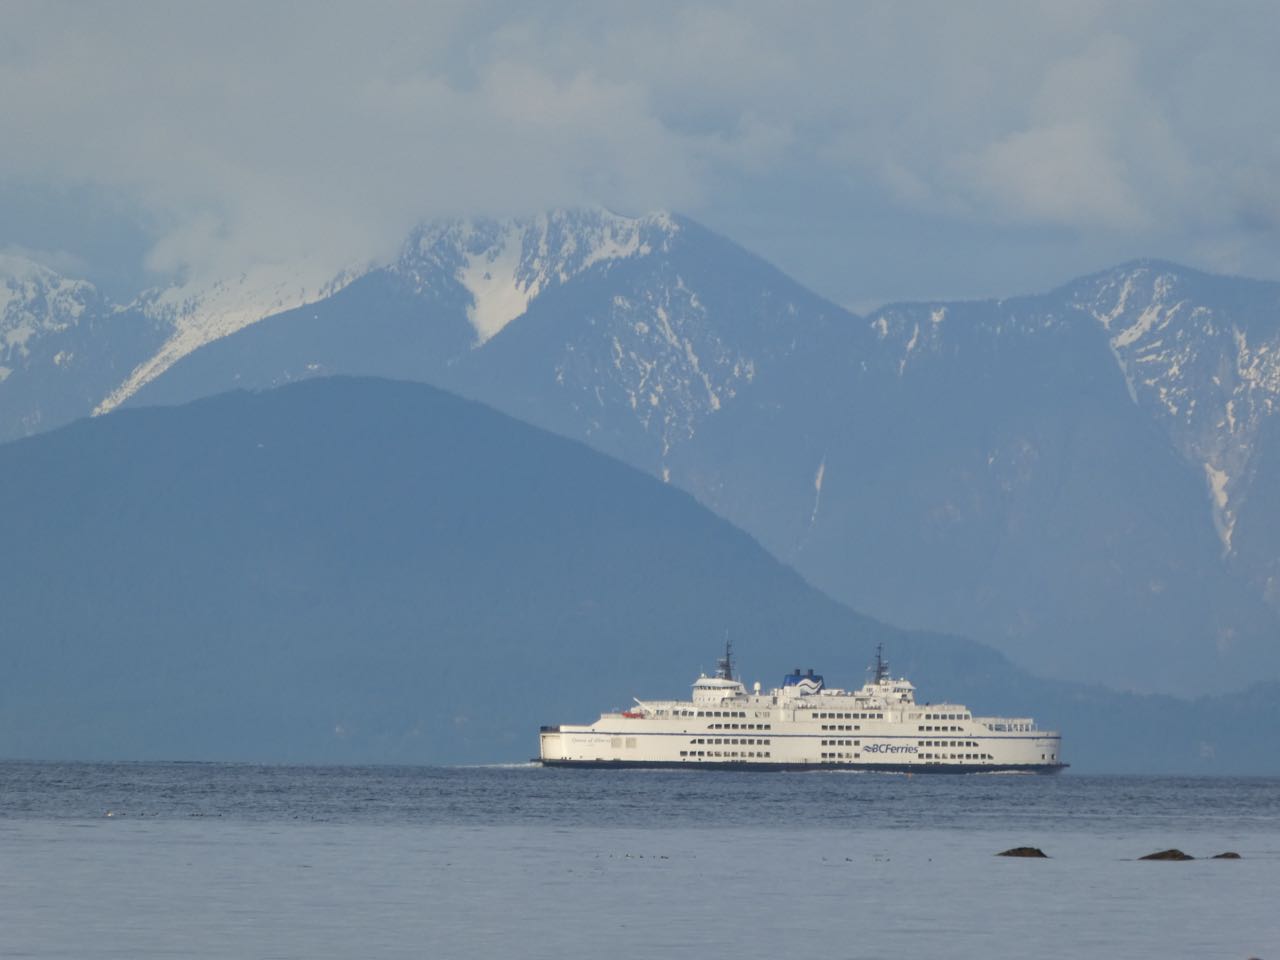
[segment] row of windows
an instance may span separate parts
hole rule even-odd
[[[926,713],[923,718],[926,720],[967,720],[972,718],[968,713],[956,713],[942,714],[934,713],[930,714]]]
[[[977,747],[978,743],[973,741],[945,740],[919,740],[917,746],[942,747]]]
[[[995,760],[992,755],[984,753],[924,753],[920,755],[922,759],[945,760]]]
[[[860,746],[860,741],[856,740],[843,739],[839,740],[836,739],[826,740],[825,739],[820,742],[822,746]]]
[[[673,711],[673,715],[682,716],[713,717],[734,717],[745,718],[747,714],[743,711],[722,711],[700,710],[696,711],[690,710],[682,710],[680,711]]]
[[[820,728],[824,731],[832,730],[835,731],[851,731],[860,730],[860,725],[854,724],[823,724]]]
[[[706,745],[722,745],[726,744],[733,745],[771,745],[770,739],[750,738],[697,738],[690,741],[691,744]]]
[[[736,758],[740,757],[751,758],[769,758],[772,754],[768,751],[712,751],[692,750],[688,751],[682,750],[679,756],[696,758],[709,757],[719,757]]]
[[[837,760],[850,760],[855,758],[852,753],[844,752],[825,752],[820,755],[824,761]]]
[[[749,730],[764,729],[771,729],[771,724],[757,724],[717,723],[708,724],[708,729],[745,729]]]
[[[883,713],[878,713],[866,712],[858,713],[820,712],[813,715],[817,719],[883,719]]]
[[[950,731],[954,731],[958,732],[963,730],[960,726],[953,725],[947,726],[919,725],[917,730],[927,732]]]

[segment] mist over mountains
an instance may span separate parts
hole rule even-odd
[[[0,610],[0,756],[57,759],[173,758],[372,762],[521,761],[536,753],[536,724],[589,719],[636,696],[680,696],[730,637],[747,678],[772,683],[795,665],[817,666],[834,684],[855,685],[877,642],[920,689],[921,700],[959,699],[979,709],[1031,715],[1067,731],[1067,757],[1083,770],[1257,772],[1279,717],[1275,685],[1194,703],[1034,678],[991,649],[961,638],[901,631],[855,613],[813,588],[748,537],[674,488],[587,448],[423,384],[326,377],[255,395],[238,391],[179,407],[122,411],[0,447]],[[57,510],[30,509],[53,498]]]
[[[618,217],[600,212],[561,212],[527,220],[451,222],[424,226],[410,237],[396,263],[341,277],[313,293],[283,284],[228,284],[204,311],[201,296],[153,298],[123,308],[86,301],[74,317],[40,294],[12,296],[6,308],[0,431],[14,437],[117,404],[176,403],[238,387],[264,387],[332,373],[385,376],[436,384],[608,453],[694,495],[832,596],[889,623],[978,637],[1040,674],[1194,696],[1280,675],[1280,463],[1280,285],[1207,275],[1158,261],[1128,264],[1040,295],[985,302],[903,304],[857,316],[815,295],[732,243],[679,216]]]

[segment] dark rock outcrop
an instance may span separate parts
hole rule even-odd
[[[1149,854],[1138,859],[1145,860],[1185,861],[1195,859],[1195,858],[1175,848],[1169,849]]]
[[[1228,851],[1213,856],[1212,859],[1227,859],[1236,860],[1241,859],[1241,855],[1238,852]]]
[[[1047,858],[1046,854],[1038,848],[1023,846],[1009,849],[998,853],[997,856],[1010,857],[1033,858]]]

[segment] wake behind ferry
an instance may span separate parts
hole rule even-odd
[[[1031,718],[975,717],[961,704],[917,704],[914,686],[904,678],[893,679],[878,647],[872,680],[853,692],[824,686],[823,676],[797,669],[784,678],[782,686],[763,694],[757,681],[751,693],[734,674],[731,647],[727,644],[714,678],[703,675],[694,682],[690,701],[640,701],[630,710],[604,713],[594,724],[545,726],[540,730],[540,761],[544,766],[629,768],[638,767],[762,770],[854,769],[887,772],[976,773],[1012,772],[1055,773],[1067,766],[1060,759],[1060,733],[1038,729]]]

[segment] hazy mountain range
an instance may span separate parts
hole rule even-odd
[[[0,756],[85,759],[152,758],[428,762],[523,760],[536,753],[538,723],[590,720],[633,697],[680,696],[731,637],[747,679],[773,683],[794,666],[816,666],[835,684],[858,685],[876,642],[918,685],[921,700],[960,699],[980,710],[1035,716],[1066,731],[1066,757],[1080,770],[1274,772],[1280,686],[1259,684],[1243,694],[1188,702],[1034,678],[989,649],[964,639],[901,631],[854,613],[810,586],[744,534],[674,488],[587,448],[425,385],[328,377],[258,394],[236,392],[178,407],[125,411],[0,446],[0,656]]]
[[[1266,492],[1280,485],[1280,285],[1213,276],[1156,261],[1129,264],[1040,295],[996,301],[894,305],[861,317],[822,299],[739,247],[676,215],[630,219],[597,212],[561,212],[527,220],[450,222],[425,226],[408,239],[398,260],[308,286],[278,279],[240,278],[213,291],[153,292],[124,307],[106,303],[84,284],[6,260],[8,298],[0,328],[0,436],[16,437],[119,404],[176,403],[238,387],[267,387],[323,373],[370,374],[434,383],[596,448],[680,487],[748,533],[830,595],[889,623],[978,637],[1040,674],[1187,695],[1228,690],[1280,672],[1280,498]]]

